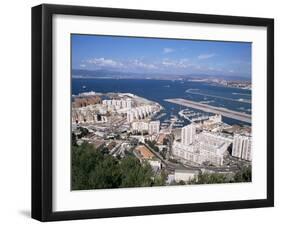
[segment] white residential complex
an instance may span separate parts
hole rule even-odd
[[[232,142],[231,138],[208,132],[202,132],[196,135],[196,130],[193,124],[187,126],[182,128],[182,138],[181,142],[174,142],[172,151],[174,156],[180,157],[185,160],[200,164],[204,162],[208,162],[219,166],[223,165],[223,161],[224,155],[227,149]]]
[[[134,120],[138,120],[143,119],[149,116],[153,113],[153,109],[151,105],[143,105],[145,106],[141,106],[134,108],[133,108],[127,111],[127,122],[133,122]]]
[[[126,108],[131,109],[132,105],[132,99],[128,98],[124,99],[114,99],[104,100],[103,99],[102,104],[107,106],[108,107],[113,108],[119,110],[117,109],[122,109]]]
[[[149,126],[148,130],[149,134],[158,134],[160,131],[160,121],[158,120],[156,121],[151,121],[149,124]]]
[[[131,127],[133,131],[144,132],[144,131],[148,131],[148,127],[149,123],[145,121],[134,121],[133,123],[132,121]]]
[[[237,134],[235,136],[234,134],[234,139],[232,151],[232,156],[240,158],[246,160],[250,161],[252,160],[251,149],[251,137],[243,135]]]
[[[133,131],[143,132],[146,131],[150,134],[155,134],[159,133],[160,129],[160,121],[133,121],[131,125]]]
[[[141,98],[131,94],[125,93],[127,94],[119,94],[115,98],[102,100],[102,102],[93,104],[89,103],[87,106],[75,107],[73,105],[72,112],[72,124],[79,123],[105,123],[116,119],[117,115],[123,118],[129,123],[144,120],[149,120],[151,116],[160,110],[161,106],[150,101]],[[148,125],[144,122],[137,122],[132,126],[134,130],[142,131],[145,130],[152,134],[153,133],[158,133],[160,126],[160,122],[155,122]],[[93,94],[94,93],[90,92],[89,96]]]
[[[72,123],[88,123],[93,122],[97,123],[99,122],[103,123],[108,121],[108,119],[106,115],[106,111],[105,111],[101,108],[91,105],[87,105],[89,106],[78,108],[73,108],[72,111]]]
[[[191,125],[188,125],[182,128],[181,135],[181,143],[185,145],[189,145],[192,144],[193,141],[195,137],[196,132],[196,128],[193,124],[189,124]]]

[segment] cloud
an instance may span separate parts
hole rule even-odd
[[[187,68],[191,66],[194,66],[192,65],[194,64],[190,63],[190,60],[186,58],[182,58],[184,59],[174,60],[165,59],[160,63],[166,67],[182,68]]]
[[[186,58],[182,58],[184,59],[180,59],[178,62],[178,67],[185,68],[192,66],[194,65],[191,63],[190,64],[190,60]]]
[[[176,62],[174,61],[172,61],[168,59],[164,59],[161,63],[163,65],[167,67],[172,66],[176,66]]]
[[[101,57],[103,58],[94,58],[86,60],[86,63],[93,66],[101,68],[107,68],[122,69],[126,69],[130,68],[137,69],[141,68],[144,69],[156,69],[158,68],[156,63],[147,63],[140,59],[124,60],[118,60],[108,59]],[[84,67],[85,64],[80,64],[80,67]]]
[[[212,54],[202,54],[197,57],[199,60],[202,60],[211,58],[215,56],[217,54],[210,53]]]
[[[145,63],[143,61],[136,59],[135,60],[131,60],[133,61],[131,62],[133,66],[142,68],[147,69],[157,69],[157,66],[155,64],[151,64]]]
[[[174,52],[175,50],[171,48],[164,48],[163,51],[163,53],[167,54],[168,53]]]
[[[87,60],[87,63],[90,64],[100,67],[107,67],[118,68],[122,68],[124,66],[122,62],[116,61],[111,59],[99,58],[95,58]]]
[[[177,59],[169,58],[165,58],[157,60],[151,60],[139,58],[133,59],[113,59],[101,57],[99,58],[93,58],[83,61],[79,66],[82,68],[86,67],[90,69],[111,69],[123,71],[140,72],[162,72],[185,73],[197,73],[201,72],[208,73],[206,72],[212,73],[216,73],[225,71],[222,68],[211,65],[207,65],[203,64],[205,62],[198,62],[194,61],[194,58],[183,58]],[[216,54],[202,54],[199,59],[206,59],[214,56]],[[233,74],[235,69],[229,69],[224,72]]]

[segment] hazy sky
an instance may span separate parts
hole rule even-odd
[[[202,74],[251,77],[251,43],[229,42],[204,41],[188,40],[163,39],[151,38],[136,38],[112,36],[82,35],[72,35],[72,69],[85,69],[90,70],[105,69],[117,71],[148,73],[183,74]]]

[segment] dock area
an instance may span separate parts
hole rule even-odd
[[[206,112],[217,114],[221,114],[223,116],[241,121],[248,123],[251,123],[251,115],[244,113],[235,111],[220,107],[217,107],[192,101],[190,100],[178,98],[173,98],[175,99],[165,99],[165,101],[176,104],[200,110]]]

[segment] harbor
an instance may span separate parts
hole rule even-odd
[[[209,119],[209,115],[200,113],[199,112],[195,112],[189,109],[184,109],[180,111],[179,112],[178,114],[182,117],[186,119],[190,122],[194,122],[203,121]]]

